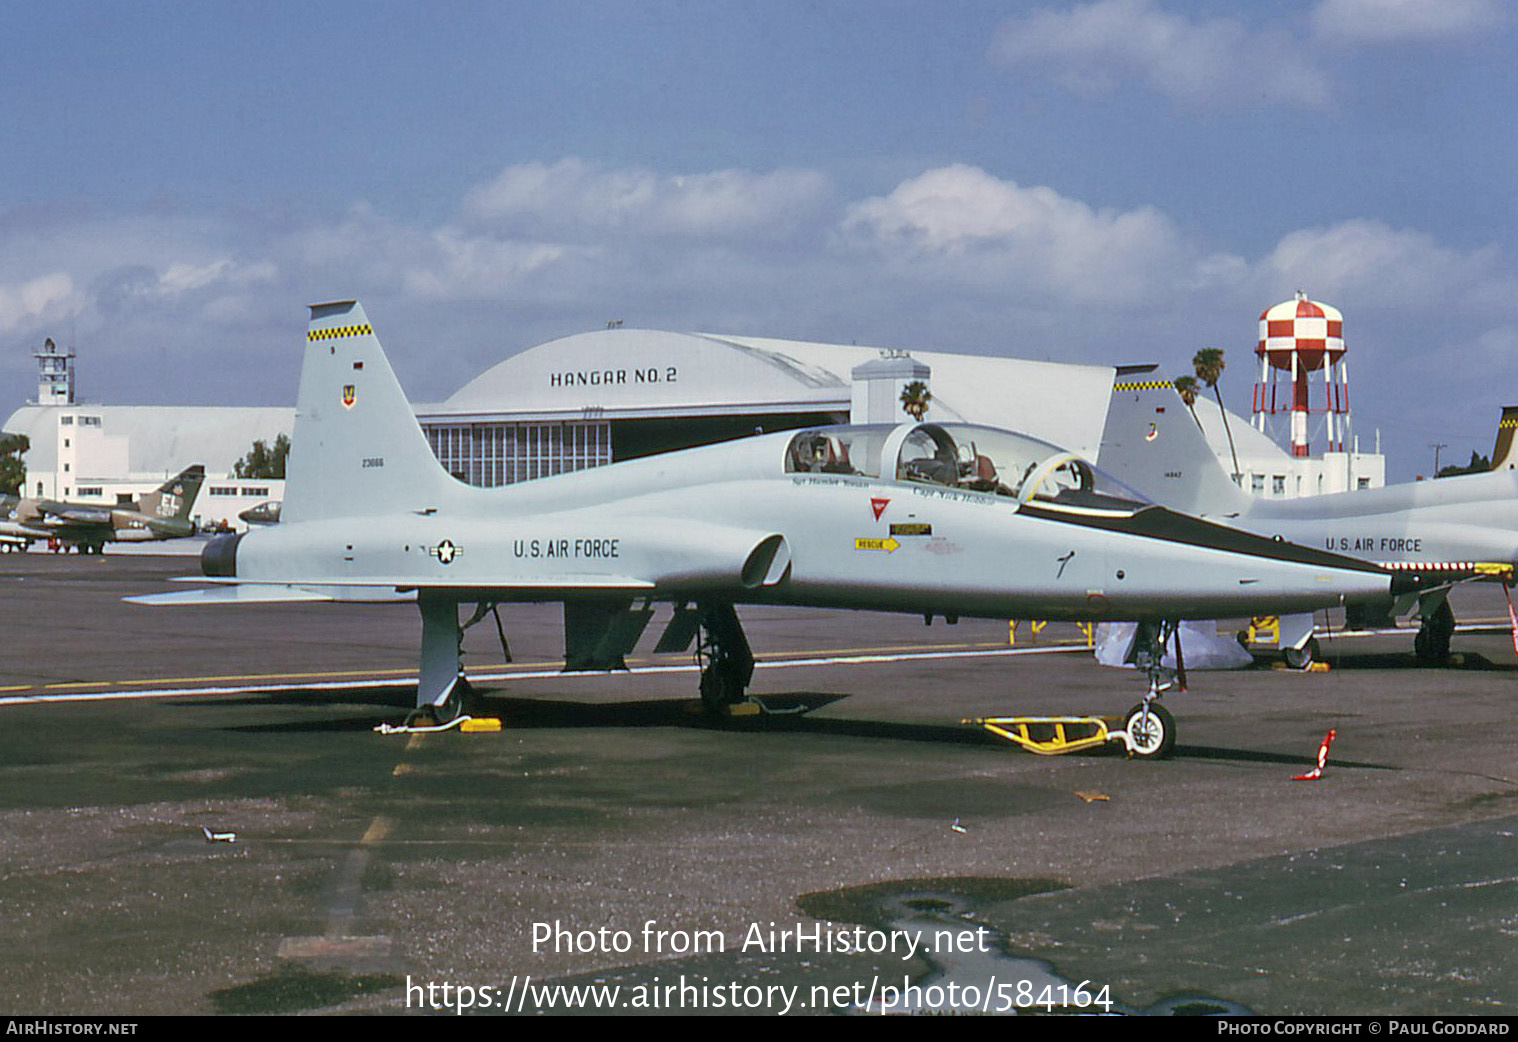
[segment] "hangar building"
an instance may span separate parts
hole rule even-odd
[[[1114,372],[1112,368],[940,353],[887,351],[864,347],[647,330],[610,329],[565,337],[522,351],[487,370],[440,404],[416,407],[435,452],[451,472],[473,484],[490,486],[747,435],[824,423],[895,422],[904,418],[900,395],[908,383],[921,382],[931,394],[928,418],[990,424],[1027,432],[1092,457],[1098,449]]]

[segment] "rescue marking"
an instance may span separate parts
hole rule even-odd
[[[883,551],[889,555],[899,549],[901,544],[894,539],[895,538],[856,538],[854,546],[856,550],[875,552]]]
[[[871,497],[870,504],[875,520],[879,521],[890,502],[889,498]]]

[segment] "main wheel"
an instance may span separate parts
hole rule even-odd
[[[743,700],[743,686],[737,682],[733,669],[722,663],[712,663],[702,672],[700,680],[700,695],[704,708],[710,713],[721,714],[730,706]]]
[[[1141,703],[1130,710],[1125,719],[1125,728],[1132,741],[1132,755],[1141,758],[1163,759],[1169,755],[1174,745],[1176,726],[1172,715],[1161,705],[1151,702],[1147,708],[1147,719],[1145,715],[1145,706]]]
[[[1415,655],[1421,661],[1432,664],[1443,664],[1449,659],[1450,641],[1455,629],[1455,618],[1446,600],[1431,616],[1424,620],[1415,638]]]
[[[1305,669],[1318,659],[1320,653],[1320,649],[1316,638],[1310,638],[1302,648],[1285,648],[1282,653],[1285,663],[1292,669]]]

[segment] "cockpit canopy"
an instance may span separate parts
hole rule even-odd
[[[896,481],[965,490],[1057,507],[1129,514],[1151,503],[1076,455],[1031,437],[1004,430],[965,424],[918,423],[895,426],[875,425],[810,428],[796,432],[786,454],[786,472],[854,475],[877,480]]]

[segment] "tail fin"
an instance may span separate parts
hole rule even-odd
[[[202,464],[193,464],[160,486],[156,491],[145,494],[140,498],[138,508],[139,513],[164,520],[188,521],[205,478],[205,470]]]
[[[1230,478],[1208,444],[1195,417],[1169,380],[1154,375],[1159,366],[1118,366],[1097,464],[1112,476],[1163,505],[1192,514],[1215,516],[1235,515],[1248,509],[1253,501]]]
[[[453,480],[437,461],[361,306],[355,300],[312,305],[288,465],[282,519],[289,522],[433,508]]]
[[[1514,469],[1518,465],[1518,458],[1514,454],[1515,430],[1518,430],[1518,406],[1504,406],[1499,423],[1496,440],[1491,462],[1491,471]]]

